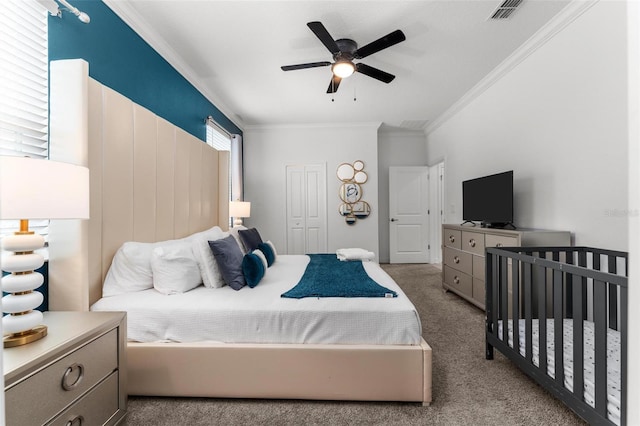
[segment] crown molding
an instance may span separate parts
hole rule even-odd
[[[205,87],[200,84],[195,72],[167,43],[163,38],[158,36],[157,32],[148,24],[132,6],[129,2],[118,0],[102,0],[106,5],[172,66],[191,84],[236,126],[242,130],[245,126],[242,119],[235,113],[230,110],[215,94]],[[206,115],[205,111],[202,115]]]
[[[312,129],[325,128],[329,129],[340,128],[362,128],[379,129],[382,124],[381,122],[356,122],[352,123],[308,123],[282,124],[246,125],[244,129],[245,131],[254,130],[258,131],[261,130],[294,129]]]
[[[600,0],[573,0],[517,49],[451,106],[425,127],[426,136],[440,127],[493,85],[500,80],[514,68],[555,36],[599,1]]]

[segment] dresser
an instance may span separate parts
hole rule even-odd
[[[5,409],[7,426],[38,425],[44,424],[77,426],[98,425],[114,425],[120,422],[125,415],[127,402],[125,350],[126,336],[126,314],[122,312],[44,312],[44,323],[48,328],[47,336],[30,344],[4,349],[3,356],[5,391]]]
[[[485,309],[485,248],[498,247],[529,246],[571,246],[571,234],[567,231],[558,231],[534,229],[518,229],[514,230],[468,226],[448,224],[444,224],[442,229],[443,247],[443,270],[442,274],[443,288],[452,291],[480,308]]]

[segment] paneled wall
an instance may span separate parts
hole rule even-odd
[[[51,159],[86,165],[90,168],[91,188],[91,219],[86,223],[78,221],[52,223],[50,242],[51,310],[85,310],[101,296],[101,285],[117,249],[126,241],[152,242],[180,238],[227,220],[228,192],[219,193],[218,186],[226,186],[225,180],[219,178],[227,173],[228,153],[220,153],[198,139],[113,90],[88,77],[86,61],[70,60],[51,63]],[[79,279],[89,279],[90,294],[77,294],[72,286]],[[63,112],[81,109],[78,105],[87,106],[70,119]],[[78,121],[89,124],[77,126]]]

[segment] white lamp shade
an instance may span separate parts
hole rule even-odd
[[[231,201],[229,204],[229,216],[236,218],[243,218],[250,217],[250,211],[251,203],[242,201]]]
[[[89,219],[89,170],[85,167],[48,160],[23,157],[0,156],[0,219]]]

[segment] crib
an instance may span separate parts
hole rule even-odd
[[[486,248],[486,359],[492,360],[496,348],[540,385],[562,401],[589,424],[626,425],[627,317],[628,264],[627,253],[586,247],[512,247],[508,248]]]

